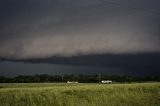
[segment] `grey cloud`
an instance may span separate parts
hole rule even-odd
[[[34,0],[36,1],[30,0],[27,1],[23,0],[10,0],[4,1],[2,0],[0,6],[2,6],[0,10],[1,14],[0,22],[2,23],[0,26],[0,57],[17,58],[31,58],[48,57],[57,55],[64,56],[73,56],[82,54],[86,54],[115,53],[115,54],[122,53],[128,53],[151,52],[160,52],[160,40],[160,33],[159,29],[160,25],[159,18],[160,20],[160,15],[155,14],[151,12],[145,12],[105,3],[101,2],[101,0],[83,0],[79,1],[71,0]],[[155,0],[147,0],[146,4],[144,1],[139,2],[138,0],[133,1],[123,0],[113,0],[116,2],[138,7],[141,8],[147,8],[153,11],[158,11],[159,7],[157,4],[160,3]]]

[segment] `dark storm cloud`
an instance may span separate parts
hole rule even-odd
[[[109,3],[104,0],[1,0],[0,3],[0,57],[17,58],[29,58],[48,57],[57,55],[64,56],[73,56],[81,54],[113,53],[116,54],[126,53],[149,52],[160,52],[160,30],[159,32],[160,24],[160,15],[158,14],[160,9],[160,1],[156,0],[133,0],[135,1],[127,0],[107,0],[116,3]]]

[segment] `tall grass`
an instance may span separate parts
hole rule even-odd
[[[0,106],[159,106],[160,104],[160,84],[158,83],[148,83],[126,84],[63,84],[43,83],[39,84],[35,83],[30,83],[32,84],[0,84]]]

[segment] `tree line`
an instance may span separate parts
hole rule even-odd
[[[21,75],[14,77],[8,77],[0,76],[0,83],[34,83],[38,82],[41,83],[45,83],[54,82],[52,83],[59,82],[76,81],[80,82],[81,83],[96,83],[101,81],[102,80],[111,80],[116,83],[116,82],[120,83],[124,83],[139,82],[143,82],[154,81],[159,82],[160,80],[160,76],[146,76],[140,77],[136,76],[120,75],[97,75],[99,74],[95,75],[82,75],[84,74],[76,75],[72,75],[74,74],[69,75],[65,74],[67,75],[51,75],[43,74],[39,75],[38,74],[34,75]]]

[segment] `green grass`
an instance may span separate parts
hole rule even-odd
[[[13,84],[9,83],[7,84],[0,84],[0,106],[160,106],[160,83],[144,83],[124,84],[73,84],[51,83],[35,83],[21,84],[15,83]]]

